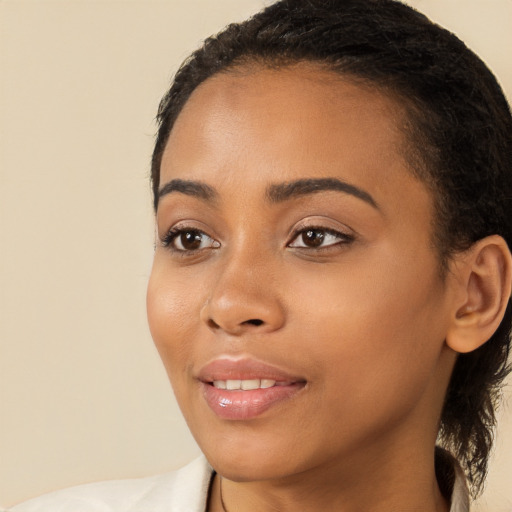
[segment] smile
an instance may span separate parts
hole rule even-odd
[[[306,387],[306,380],[301,377],[294,376],[282,369],[254,359],[243,359],[221,358],[210,363],[199,372],[198,378],[201,385],[202,395],[207,405],[218,418],[229,420],[247,420],[255,418],[270,410],[270,409],[291,399]]]

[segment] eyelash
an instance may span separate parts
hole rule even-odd
[[[293,231],[290,242],[286,243],[287,247],[317,251],[328,250],[335,246],[350,244],[356,238],[352,235],[320,226],[305,226]],[[220,247],[220,243],[211,237],[206,233],[196,228],[182,227],[172,227],[161,240],[162,246],[169,249],[174,252],[184,256],[190,254],[194,254],[201,250]],[[187,233],[203,236],[210,238],[212,242],[210,246],[196,249],[179,249],[173,244],[179,237]],[[321,243],[325,240],[325,236],[328,235],[338,238],[338,241],[330,244],[326,246],[310,247],[306,245],[292,245],[300,236],[310,232],[321,233],[322,237]]]
[[[328,250],[336,246],[349,244],[355,240],[355,238],[352,234],[344,233],[343,232],[321,226],[303,226],[294,231],[292,235],[291,240],[287,245],[289,247],[301,249],[314,250],[319,251]],[[309,232],[321,233],[324,239],[327,234],[337,238],[338,241],[325,246],[312,247],[304,246],[296,246],[290,245],[302,235]]]

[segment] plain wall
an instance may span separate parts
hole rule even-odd
[[[202,39],[231,21],[240,20],[262,7],[262,0],[145,0],[5,0],[0,3],[0,496],[3,506],[58,488],[101,479],[144,476],[177,468],[199,453],[177,408],[146,325],[145,292],[153,250],[153,223],[148,177],[157,105],[179,63]],[[512,68],[509,63],[512,44],[512,0],[413,0],[409,2],[458,34],[489,63],[512,98]],[[479,511],[498,512],[512,509],[512,411],[502,408],[496,451],[486,491],[479,503]]]

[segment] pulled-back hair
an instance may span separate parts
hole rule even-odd
[[[160,168],[163,152],[176,119],[193,91],[212,75],[252,63],[280,68],[304,61],[317,63],[337,73],[360,80],[389,94],[405,106],[408,115],[403,127],[408,143],[406,155],[411,171],[431,189],[434,203],[433,243],[439,254],[440,271],[445,272],[451,255],[467,249],[478,240],[492,234],[501,235],[511,246],[512,236],[512,120],[508,104],[496,79],[482,61],[455,36],[413,9],[395,0],[280,0],[244,22],[230,25],[217,35],[210,38],[184,62],[160,105],[158,114],[159,128],[152,160],[152,181],[155,209],[158,204]],[[503,320],[492,338],[477,350],[458,356],[447,392],[441,418],[438,442],[453,453],[464,466],[476,497],[485,478],[495,423],[495,413],[502,383],[508,372],[507,360],[509,351],[512,310],[510,300]]]

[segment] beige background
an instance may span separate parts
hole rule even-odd
[[[145,475],[177,468],[198,453],[173,400],[167,380],[151,342],[145,320],[145,288],[152,256],[152,217],[147,177],[157,103],[177,65],[203,38],[231,21],[242,19],[262,6],[262,0],[170,0],[164,1],[0,0],[0,503],[5,506],[52,489],[94,480]],[[418,0],[410,2],[459,34],[489,62],[511,97],[512,0]],[[512,410],[504,409],[488,487],[478,510],[498,512],[512,509]]]

